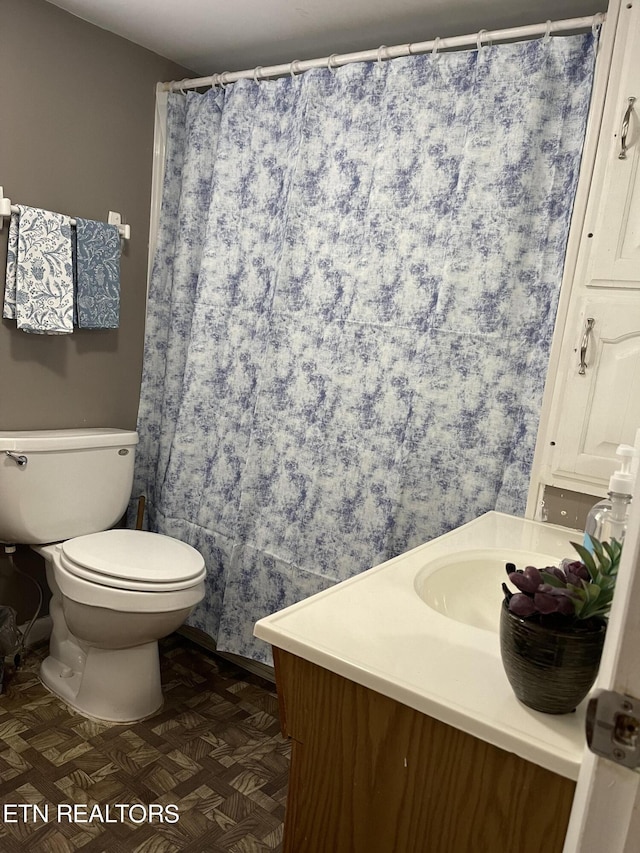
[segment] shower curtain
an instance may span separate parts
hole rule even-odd
[[[219,649],[269,662],[269,649],[251,636],[254,621],[493,509],[523,513],[592,84],[594,36],[582,35],[346,66],[260,83],[244,80],[222,90],[170,95],[161,224],[149,296],[135,492],[147,496],[149,528],[187,541],[204,553],[208,571],[206,597],[189,621],[213,637]]]

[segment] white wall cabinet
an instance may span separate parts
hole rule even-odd
[[[560,309],[535,462],[529,511],[533,515],[532,497],[539,502],[545,484],[594,495],[604,495],[615,464],[615,451],[619,443],[634,443],[636,428],[640,426],[640,0],[616,7],[617,22],[598,135],[592,166],[581,174],[582,190],[588,184],[584,216],[579,223],[574,211],[573,238],[577,245],[573,270],[567,270],[563,287],[569,293]]]

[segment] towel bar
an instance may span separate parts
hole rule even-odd
[[[18,212],[18,208],[16,206],[11,204],[11,199],[4,197],[3,188],[4,187],[0,186],[0,231],[4,226],[4,217],[10,217],[12,212]],[[130,237],[130,225],[117,223],[117,227],[121,238],[128,240]],[[76,222],[75,219],[71,218],[71,225],[75,226]],[[109,220],[111,223],[112,212],[110,212]],[[120,214],[116,214],[119,218]]]

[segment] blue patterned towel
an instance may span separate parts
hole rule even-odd
[[[9,234],[3,317],[16,320],[18,328],[26,332],[45,334],[67,334],[73,332],[73,285],[70,218],[60,214],[20,205],[17,213],[12,213]]]
[[[120,265],[120,239],[117,226],[101,222],[77,218],[76,223],[77,248],[76,253],[77,277],[77,323],[79,328],[119,328],[120,283],[119,279]]]

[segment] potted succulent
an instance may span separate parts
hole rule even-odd
[[[572,712],[587,694],[596,678],[605,637],[608,615],[613,596],[622,546],[616,539],[602,543],[592,537],[593,552],[576,543],[571,543],[582,559],[573,561],[563,560],[560,567],[550,566],[541,569],[531,566],[518,571],[513,563],[506,563],[508,578],[518,591],[514,592],[503,582],[504,597],[500,623],[500,639],[503,664],[509,681],[518,699],[535,710],[556,714]]]

